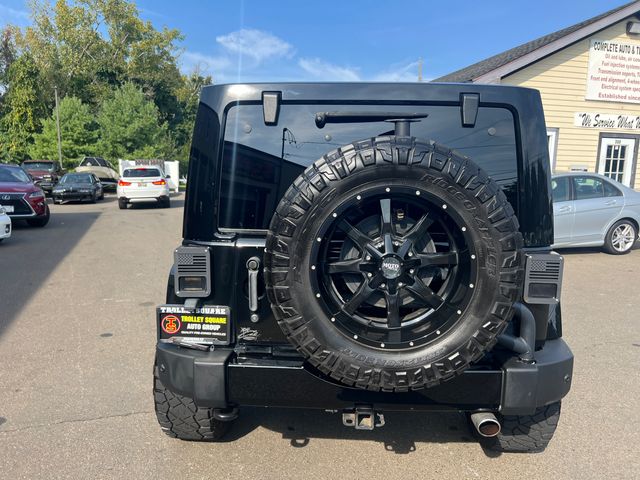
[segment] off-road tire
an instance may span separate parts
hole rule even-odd
[[[157,419],[163,431],[170,437],[193,441],[213,441],[221,439],[229,429],[232,422],[228,421],[220,421],[213,418],[213,409],[196,406],[193,399],[176,394],[165,388],[158,377],[155,366],[154,369],[154,400]]]
[[[41,217],[28,219],[27,220],[28,225],[32,227],[36,227],[41,228],[47,225],[50,219],[50,211],[48,205],[45,205],[45,215]]]
[[[544,451],[552,438],[557,427],[560,415],[561,402],[557,402],[538,409],[533,415],[521,416],[508,416],[496,415],[501,424],[501,432],[495,437],[480,440],[486,447],[494,451],[505,452],[535,453]]]
[[[127,209],[127,201],[123,199],[119,198],[118,201],[118,205],[119,209]]]
[[[513,314],[512,304],[521,296],[523,270],[521,249],[523,242],[514,212],[500,188],[490,177],[469,159],[444,146],[407,137],[386,136],[356,142],[331,152],[307,168],[294,182],[282,198],[271,221],[266,241],[265,274],[268,295],[275,317],[289,341],[319,370],[344,384],[374,391],[404,391],[437,385],[458,375],[495,345],[497,336],[503,331]],[[483,272],[474,294],[471,311],[463,314],[468,321],[461,321],[452,332],[421,348],[391,351],[370,347],[344,335],[332,325],[316,299],[309,280],[310,250],[316,239],[316,226],[331,215],[338,202],[355,197],[359,190],[373,184],[384,186],[386,181],[391,186],[397,184],[416,186],[444,199],[457,213],[459,208],[474,231],[478,253],[478,269]],[[484,238],[480,238],[480,228],[485,230]]]
[[[619,226],[624,225],[628,225],[633,231],[633,236],[637,241],[638,233],[638,228],[632,221],[624,219],[617,222],[611,226],[605,237],[605,242],[603,247],[606,253],[614,255],[624,255],[630,253],[633,249],[635,242],[627,250],[621,251],[614,248],[613,243],[613,236],[614,232]]]

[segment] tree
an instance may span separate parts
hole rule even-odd
[[[176,44],[182,37],[177,30],[170,29],[156,30],[150,22],[140,19],[138,10],[134,3],[124,0],[57,0],[53,6],[45,0],[33,0],[31,4],[33,22],[20,37],[18,42],[24,50],[31,53],[48,84],[58,86],[62,96],[73,95],[93,106],[97,106],[110,96],[113,89],[130,81],[141,87],[147,97],[155,102],[164,121],[171,121],[176,115],[178,106],[175,91],[181,84],[181,76],[176,64],[177,49]]]
[[[166,124],[160,122],[158,109],[153,102],[147,99],[142,91],[132,83],[126,83],[114,93],[113,97],[104,102],[98,118],[100,140],[98,146],[98,153],[112,160],[120,158],[166,158],[171,150],[169,135]]]
[[[45,115],[45,109],[44,104],[40,96],[42,91],[39,84],[40,79],[39,70],[30,55],[24,54],[11,63],[7,75],[8,87],[3,99],[3,115],[0,125],[0,158],[6,161],[19,162],[28,158],[28,150],[33,141],[33,136],[39,128],[40,121]]]
[[[2,99],[8,87],[8,72],[17,55],[15,41],[14,42],[15,33],[13,27],[5,27],[0,33],[0,108],[1,106]]]
[[[197,68],[191,74],[183,76],[182,86],[177,91],[177,96],[180,106],[180,110],[182,117],[178,125],[174,130],[174,141],[176,146],[176,150],[174,156],[180,163],[180,170],[181,174],[186,174],[188,164],[191,139],[195,123],[195,119],[199,102],[200,93],[203,86],[209,85],[213,82],[211,76],[202,76]]]
[[[91,113],[88,105],[82,103],[78,97],[67,97],[61,100],[59,107],[61,138],[61,147],[63,159],[67,164],[71,161],[83,156],[94,154],[97,137],[97,125],[94,117]],[[42,132],[34,135],[34,143],[29,150],[31,158],[44,159],[58,159],[56,120],[56,113],[54,109],[53,115],[42,122]]]

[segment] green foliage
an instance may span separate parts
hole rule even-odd
[[[98,145],[98,149],[101,155],[114,160],[118,158],[165,158],[170,149],[169,136],[166,125],[160,122],[158,110],[154,103],[147,100],[143,92],[132,83],[127,83],[113,93],[113,97],[105,101],[98,118],[100,140]]]
[[[95,149],[97,138],[97,125],[88,105],[82,103],[78,97],[67,97],[62,99],[59,105],[62,155],[65,165],[75,165],[75,159],[97,153]],[[53,115],[42,122],[42,131],[34,136],[34,145],[28,150],[33,159],[58,159],[56,120],[56,113],[54,109]]]
[[[204,77],[197,72],[187,76],[182,76],[177,65],[178,45],[182,38],[179,31],[172,29],[156,30],[150,22],[142,20],[135,4],[126,0],[29,0],[32,24],[25,28],[6,26],[0,33],[0,159],[22,160],[29,154],[57,158],[54,124],[48,113],[54,110],[53,91],[57,86],[61,100],[71,99],[61,110],[61,122],[64,159],[70,159],[89,152],[92,138],[104,150],[94,149],[95,154],[114,159],[120,157],[158,157],[180,160],[181,166],[186,165],[200,89],[203,84],[211,83],[211,77]],[[87,120],[91,114],[100,125],[96,133],[93,128],[94,122]],[[124,109],[118,113],[113,106]],[[87,131],[81,134],[83,124]]]
[[[44,116],[45,108],[40,97],[39,72],[34,61],[28,54],[24,54],[13,62],[7,71],[8,87],[3,100],[3,114],[0,124],[0,158],[5,161],[18,162],[28,158],[28,150],[33,141],[33,135],[39,128],[40,119]]]

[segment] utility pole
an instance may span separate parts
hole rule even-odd
[[[422,82],[423,80],[423,61],[422,57],[419,57],[418,62],[418,82]]]
[[[55,100],[56,119],[57,137],[58,157],[60,166],[62,166],[61,138],[60,123],[59,114],[59,110],[58,93],[57,86],[54,86]]]

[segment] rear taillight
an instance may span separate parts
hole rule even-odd
[[[123,181],[124,180],[119,180],[118,185],[121,186],[130,186],[131,184],[131,182]]]
[[[161,180],[151,182],[154,184],[152,185],[166,185],[166,181],[163,179]]]

